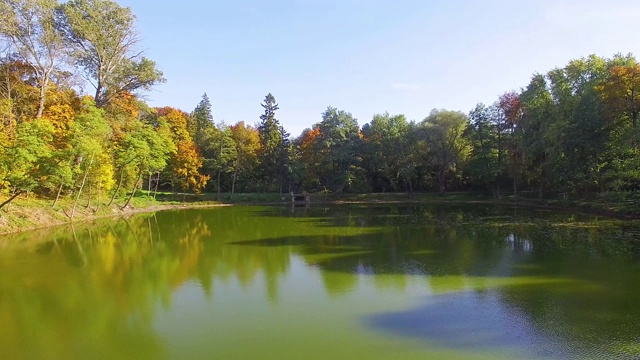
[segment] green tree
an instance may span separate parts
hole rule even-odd
[[[203,150],[203,169],[204,173],[211,178],[216,179],[214,188],[210,188],[218,192],[218,200],[220,197],[220,193],[222,189],[223,174],[228,174],[232,172],[232,165],[237,156],[236,151],[236,145],[232,137],[231,128],[223,123],[217,126],[205,130],[205,146]]]
[[[258,129],[260,141],[260,150],[259,155],[260,173],[264,185],[267,191],[272,191],[278,188],[281,193],[286,173],[286,162],[288,158],[287,150],[289,145],[288,138],[289,135],[280,124],[275,116],[275,112],[279,109],[275,97],[270,93],[265,96],[264,103],[260,104],[264,109],[264,113],[260,117],[261,120],[258,125]]]
[[[199,149],[203,151],[206,145],[206,135],[207,130],[213,128],[215,125],[212,112],[212,106],[206,93],[204,93],[200,102],[196,107],[191,114],[189,129],[189,133],[196,143]]]
[[[362,142],[357,121],[350,113],[329,106],[322,116],[322,121],[318,124],[319,134],[314,149],[321,157],[319,176],[321,184],[333,192],[361,192],[369,190],[365,175],[365,171],[361,166],[361,148]]]
[[[166,167],[171,156],[175,155],[177,149],[172,139],[168,136],[169,134],[161,128],[157,130],[148,124],[142,123],[139,129],[134,133],[137,138],[138,145],[136,148],[137,152],[135,156],[138,173],[138,178],[130,195],[123,207],[127,207],[135,193],[137,188],[137,183],[145,173],[148,177],[148,189],[150,194],[151,188],[151,178],[152,174],[162,171]]]
[[[607,65],[605,59],[593,55],[589,57],[571,61],[563,68],[556,68],[548,73],[550,90],[555,104],[553,116],[554,120],[548,131],[550,142],[554,144],[551,153],[551,165],[555,183],[561,191],[585,194],[594,189],[602,189],[605,170],[610,164],[605,153],[609,145],[613,128],[606,120],[602,98],[596,86],[607,78]]]
[[[499,196],[497,184],[500,173],[499,158],[499,152],[497,140],[498,134],[496,130],[496,125],[492,120],[491,108],[487,107],[483,104],[477,104],[475,108],[469,114],[470,122],[465,134],[472,147],[469,159],[465,169],[473,186],[480,186],[489,189],[493,192],[495,197]]]
[[[539,197],[543,197],[545,188],[550,182],[550,173],[549,152],[553,145],[549,141],[548,134],[549,128],[553,119],[554,105],[552,97],[547,85],[546,77],[541,74],[534,74],[529,84],[524,90],[520,96],[522,103],[523,111],[522,120],[520,125],[522,130],[522,140],[523,159],[526,170],[527,177],[530,184],[538,187]]]
[[[468,119],[465,114],[457,111],[439,110],[434,109],[427,118],[423,119],[422,125],[427,146],[427,150],[426,154],[428,162],[434,167],[436,176],[439,186],[439,192],[444,194],[446,187],[447,175],[458,171],[466,160],[471,149],[467,140],[463,135],[465,130],[468,126]]]
[[[386,113],[375,115],[370,123],[363,125],[362,132],[364,141],[363,150],[363,161],[367,166],[372,178],[376,179],[373,188],[384,189],[388,187],[396,191],[406,191],[411,195],[416,176],[415,141],[415,124],[407,121],[404,115],[391,116]]]
[[[63,5],[64,19],[63,29],[69,42],[74,46],[74,53],[77,65],[84,69],[85,76],[95,88],[95,94],[94,98],[97,106],[102,107],[109,103],[114,97],[126,92],[133,93],[139,90],[149,90],[153,85],[164,81],[162,74],[157,68],[153,61],[145,57],[141,56],[141,52],[137,50],[138,35],[135,29],[135,17],[129,8],[122,7],[112,0],[71,0]]]
[[[23,122],[17,125],[15,141],[8,147],[4,148],[0,148],[0,172],[4,177],[2,187],[11,190],[11,197],[0,204],[0,208],[8,204],[18,196],[37,187],[40,183],[42,177],[47,176],[46,169],[51,168],[46,165],[50,160],[52,156],[52,150],[49,145],[53,141],[54,127],[48,122],[41,119],[35,119],[35,120]]]
[[[105,118],[103,110],[96,107],[92,99],[84,98],[81,111],[77,114],[71,127],[70,142],[74,152],[77,171],[81,176],[80,184],[77,184],[76,197],[69,217],[73,218],[80,197],[82,193],[91,170],[97,165],[96,160],[104,160],[110,157],[103,156],[108,150],[108,146],[112,132],[110,127]]]

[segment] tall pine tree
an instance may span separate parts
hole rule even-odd
[[[260,140],[259,167],[259,173],[266,191],[274,191],[277,189],[282,192],[287,172],[288,147],[289,145],[288,137],[289,135],[280,124],[276,118],[275,113],[279,108],[275,98],[270,92],[265,98],[261,105],[264,109],[264,113],[260,118],[261,120],[258,126]]]
[[[194,140],[201,151],[206,147],[206,130],[214,127],[214,122],[211,107],[212,109],[211,103],[206,93],[204,93],[200,102],[192,112],[189,127],[189,131],[191,136]]]

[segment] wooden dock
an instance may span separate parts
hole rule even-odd
[[[304,194],[296,194],[290,193],[290,198],[291,204],[308,204],[312,201],[311,200],[310,194],[302,193]]]

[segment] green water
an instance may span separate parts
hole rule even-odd
[[[0,359],[635,359],[640,357],[640,224],[561,213],[539,212],[484,206],[419,206],[381,205],[296,208],[276,207],[234,207],[160,212],[21,234],[0,239]]]

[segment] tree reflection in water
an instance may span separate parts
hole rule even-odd
[[[402,294],[419,285],[431,293],[421,306],[403,311],[377,313],[363,319],[367,328],[416,339],[425,339],[453,347],[518,347],[538,357],[597,355],[631,355],[640,335],[640,308],[634,305],[640,295],[640,268],[638,264],[640,250],[635,226],[553,214],[535,214],[489,207],[469,208],[422,206],[343,206],[327,208],[234,208],[174,211],[65,227],[11,237],[0,242],[0,347],[8,354],[21,354],[29,358],[160,358],[165,351],[165,343],[152,324],[160,308],[171,309],[173,296],[186,284],[197,284],[205,298],[216,299],[216,286],[235,281],[245,288],[263,282],[267,300],[277,305],[280,300],[281,282],[296,275],[291,261],[301,258],[309,269],[317,269],[326,293],[337,300],[372,285],[379,294]]]

